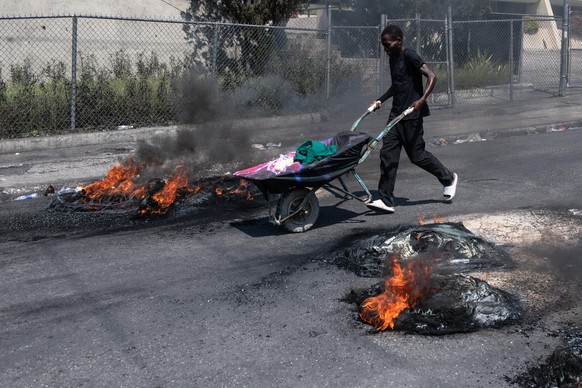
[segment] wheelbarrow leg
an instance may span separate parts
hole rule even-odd
[[[341,188],[329,182],[321,187],[336,196],[341,197],[338,193],[343,193],[343,198],[347,200],[351,198],[366,203],[370,202],[372,196],[370,192],[362,180],[356,172],[355,169],[349,170],[353,175],[355,179],[366,194],[365,198],[358,197],[350,191],[345,183],[343,176],[337,178],[341,184]]]
[[[345,191],[349,191],[349,190],[343,178],[343,176],[340,176],[338,179],[340,183]]]
[[[367,198],[364,202],[370,202],[372,198],[372,195],[363,181],[354,169],[351,171],[354,177],[363,190],[366,192]]]
[[[271,209],[270,196],[268,191],[267,190],[265,196],[267,201],[268,215],[269,220],[271,220]]]
[[[268,191],[266,191],[266,195],[268,211],[268,216],[269,222],[273,223],[273,224],[277,225],[277,221],[275,216],[272,211],[272,194]]]

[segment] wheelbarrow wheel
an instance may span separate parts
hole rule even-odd
[[[277,204],[276,217],[279,219],[283,219],[296,212],[300,207],[306,197],[308,198],[303,209],[283,223],[283,225],[288,231],[296,233],[304,232],[308,230],[313,226],[317,219],[319,214],[319,202],[316,196],[307,189],[302,188],[300,189],[293,189],[282,195]]]

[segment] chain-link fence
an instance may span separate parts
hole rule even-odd
[[[45,18],[41,19],[22,19],[0,20],[0,136],[4,138],[39,134],[49,132],[54,128],[64,129],[70,125],[71,77],[71,18]]]
[[[447,21],[414,19],[400,20],[385,20],[385,24],[389,23],[401,26],[404,34],[405,45],[416,50],[437,75],[438,81],[431,98],[433,104],[444,105],[455,105],[496,102],[539,97],[540,93],[558,95],[560,72],[560,46],[561,35],[559,19],[525,17],[520,19],[504,20],[454,21],[450,22],[450,35],[447,26]]]
[[[439,77],[430,101],[431,105],[450,106],[458,104],[529,98],[539,92],[557,94],[560,78],[560,26],[557,20],[545,18],[459,22],[448,20],[388,20],[384,17],[379,26],[367,27],[328,26],[315,28],[308,23],[303,27],[255,26],[219,23],[72,16],[68,17],[29,17],[0,19],[0,138],[44,135],[71,130],[81,131],[111,129],[122,125],[145,126],[198,122],[218,117],[239,117],[313,111],[360,98],[358,104],[365,104],[383,93],[390,83],[387,59],[380,45],[381,26],[391,22],[403,28],[405,45],[416,50]],[[570,83],[582,83],[573,76],[581,62],[576,59],[577,41],[571,42]]]
[[[557,19],[539,18],[528,17],[524,19],[519,31],[522,38],[522,45],[520,55],[517,59],[517,79],[526,91],[530,89],[547,93],[554,94],[558,93],[560,73],[561,57],[561,28],[561,20]]]
[[[167,125],[177,122],[194,122],[225,116],[271,115],[292,112],[314,111],[332,100],[369,92],[370,87],[376,87],[378,75],[378,27],[331,28],[326,30],[179,21],[163,21],[76,16],[52,18],[37,17],[0,19],[0,136],[4,138],[55,133],[68,129],[83,130],[111,129],[121,126]],[[358,36],[358,40],[350,41],[347,37]]]
[[[568,84],[572,87],[582,87],[582,11],[571,11],[569,23],[570,31],[568,45],[569,45],[568,68]]]
[[[379,90],[379,62],[380,58],[379,41],[379,27],[333,27],[329,30],[331,34],[330,49],[330,58],[333,66],[330,66],[330,95],[340,96],[347,93],[351,94],[355,92],[367,96],[366,101],[373,99]]]
[[[562,21],[560,17],[527,16],[511,19],[469,21],[433,20],[421,19],[419,14],[415,19],[391,20],[384,17],[380,25],[395,24],[401,27],[404,34],[405,46],[414,48],[438,76],[437,86],[431,96],[431,103],[442,106],[452,106],[456,104],[469,104],[537,98],[560,94]],[[582,15],[577,21],[574,15],[570,27],[570,44],[567,51],[569,86],[582,86],[582,71],[577,71],[582,65],[577,59],[582,57]],[[381,92],[389,86],[389,70],[386,57],[380,54],[378,80]]]

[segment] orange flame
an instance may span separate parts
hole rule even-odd
[[[253,200],[253,196],[252,195],[248,190],[248,184],[250,184],[246,181],[241,179],[237,188],[229,192],[232,194],[243,196],[245,196],[247,200]]]
[[[83,188],[85,196],[97,201],[103,198],[115,195],[128,195],[132,196],[137,195],[145,196],[145,192],[141,193],[140,188],[137,188],[132,179],[142,171],[143,166],[130,160],[124,164],[116,164],[112,166],[103,180],[95,182]]]
[[[189,189],[188,184],[189,179],[183,163],[179,163],[176,168],[173,174],[165,183],[163,189],[156,193],[151,197],[160,208],[156,210],[151,210],[151,213],[156,214],[165,214],[170,206],[173,204],[177,196],[180,189],[190,193],[197,193],[200,189],[199,185],[194,189]],[[145,209],[140,212],[142,214],[148,212]]]
[[[428,291],[429,287],[429,280],[432,272],[430,266],[416,262],[410,262],[402,269],[397,260],[392,260],[392,264],[394,275],[385,281],[385,290],[377,296],[368,298],[361,304],[359,314],[361,319],[375,327],[379,331],[394,328],[394,321],[404,309],[414,307]]]
[[[147,184],[137,185],[133,180],[143,171],[145,165],[136,163],[133,159],[129,159],[122,164],[118,163],[111,167],[103,180],[95,182],[83,188],[83,195],[93,203],[102,203],[106,201],[115,201],[117,196],[136,199],[140,201],[146,198],[150,193],[149,189]],[[151,198],[156,204],[156,210],[147,208],[139,211],[141,215],[149,212],[157,214],[164,214],[180,193],[196,193],[202,189],[200,185],[193,189],[188,188],[188,176],[183,162],[179,162],[173,174],[165,183],[163,189],[151,196]],[[96,210],[100,207],[90,207]]]
[[[444,223],[444,217],[440,215],[436,214],[438,215],[433,215],[433,223],[437,224],[441,224]]]
[[[441,215],[436,214],[432,216],[432,219],[433,223],[437,224],[441,224],[444,223],[444,217]],[[418,216],[418,222],[420,226],[425,225],[426,222],[425,221],[424,217],[421,215]]]
[[[163,187],[160,191],[152,193],[152,188],[147,184],[137,184],[133,181],[144,169],[147,165],[138,163],[134,159],[129,159],[122,164],[118,163],[112,166],[103,180],[92,183],[83,188],[83,197],[89,208],[98,211],[101,207],[97,205],[110,202],[123,203],[130,199],[141,201],[147,198],[147,205],[142,204],[138,214],[165,214],[178,197],[197,193],[203,188],[199,183],[193,188],[189,188],[189,179],[184,162],[179,162],[170,178],[165,180]],[[244,197],[248,200],[254,199],[249,190],[247,181],[241,180],[238,187],[225,189],[217,186],[214,191],[217,196],[221,196],[225,192]]]
[[[216,196],[221,196],[226,193],[226,194],[239,196],[241,197],[245,197],[246,200],[252,200],[254,199],[248,188],[249,183],[246,181],[241,179],[238,186],[235,188],[229,187],[231,188],[224,188],[217,186],[213,189]]]

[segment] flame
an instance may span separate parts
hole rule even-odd
[[[148,193],[147,187],[144,185],[142,186],[137,188],[131,192],[130,196],[133,197],[140,199],[141,199],[145,198]]]
[[[143,165],[138,164],[130,160],[123,164],[116,164],[112,166],[103,180],[95,182],[83,188],[84,195],[92,200],[99,202],[105,198],[117,195],[137,196],[141,198],[145,197],[145,193],[140,190],[132,180],[136,176],[143,170]]]
[[[444,217],[441,215],[436,214],[438,215],[433,215],[433,223],[437,224],[441,224],[444,223]]]
[[[245,180],[241,179],[238,186],[234,188],[223,189],[222,187],[216,186],[214,190],[215,195],[220,196],[226,193],[227,194],[242,196],[247,200],[252,200],[254,199],[248,188],[249,183]]]
[[[242,179],[241,179],[239,183],[239,186],[234,190],[229,193],[242,196],[245,196],[247,200],[253,200],[253,196],[252,195],[248,190],[248,182]]]
[[[441,215],[436,214],[432,216],[432,220],[434,224],[440,224],[444,223],[444,217]],[[418,224],[422,226],[423,225],[426,223],[424,217],[421,215],[419,215],[418,218]]]
[[[128,198],[140,201],[146,198],[150,193],[150,189],[147,184],[138,185],[133,181],[144,169],[145,165],[137,163],[132,159],[128,159],[123,164],[119,163],[112,166],[103,180],[95,182],[83,188],[83,194],[85,199],[88,203],[90,209],[98,210],[100,206],[95,206],[94,204],[110,202],[120,202],[128,199]],[[174,172],[170,178],[164,181],[164,188],[149,197],[156,204],[155,209],[146,208],[139,211],[139,214],[144,214],[150,212],[156,214],[162,214],[166,213],[168,208],[176,199],[179,194],[188,193],[196,193],[202,189],[200,185],[193,189],[188,188],[188,176],[183,161],[177,164]]]
[[[150,209],[151,214],[165,214],[170,206],[173,204],[177,197],[180,190],[184,190],[189,193],[194,193],[199,191],[201,187],[197,186],[194,190],[188,187],[188,176],[183,163],[179,163],[171,177],[167,180],[165,180],[165,184],[162,190],[152,195],[151,199],[156,203],[159,208],[157,209]],[[149,209],[142,209],[139,214],[145,214]]]
[[[392,266],[394,275],[385,281],[385,290],[377,296],[368,298],[361,304],[359,314],[360,318],[364,321],[374,326],[376,330],[381,331],[394,328],[394,321],[404,309],[414,307],[428,291],[429,280],[432,272],[430,266],[417,262],[411,262],[402,268],[397,260],[392,260]]]
[[[139,206],[138,214],[165,214],[177,198],[198,193],[203,188],[199,182],[194,188],[189,187],[189,177],[183,161],[177,164],[172,175],[163,181],[163,187],[158,191],[154,191],[162,184],[151,185],[150,183],[140,184],[135,182],[147,165],[128,158],[125,162],[116,164],[111,167],[103,180],[92,183],[82,188],[83,202],[89,210],[98,210],[110,204],[120,204],[127,207],[130,202]],[[213,190],[218,197],[226,193],[241,196],[249,200],[253,199],[248,187],[249,183],[244,180],[240,180],[239,186],[225,189],[217,186]]]

